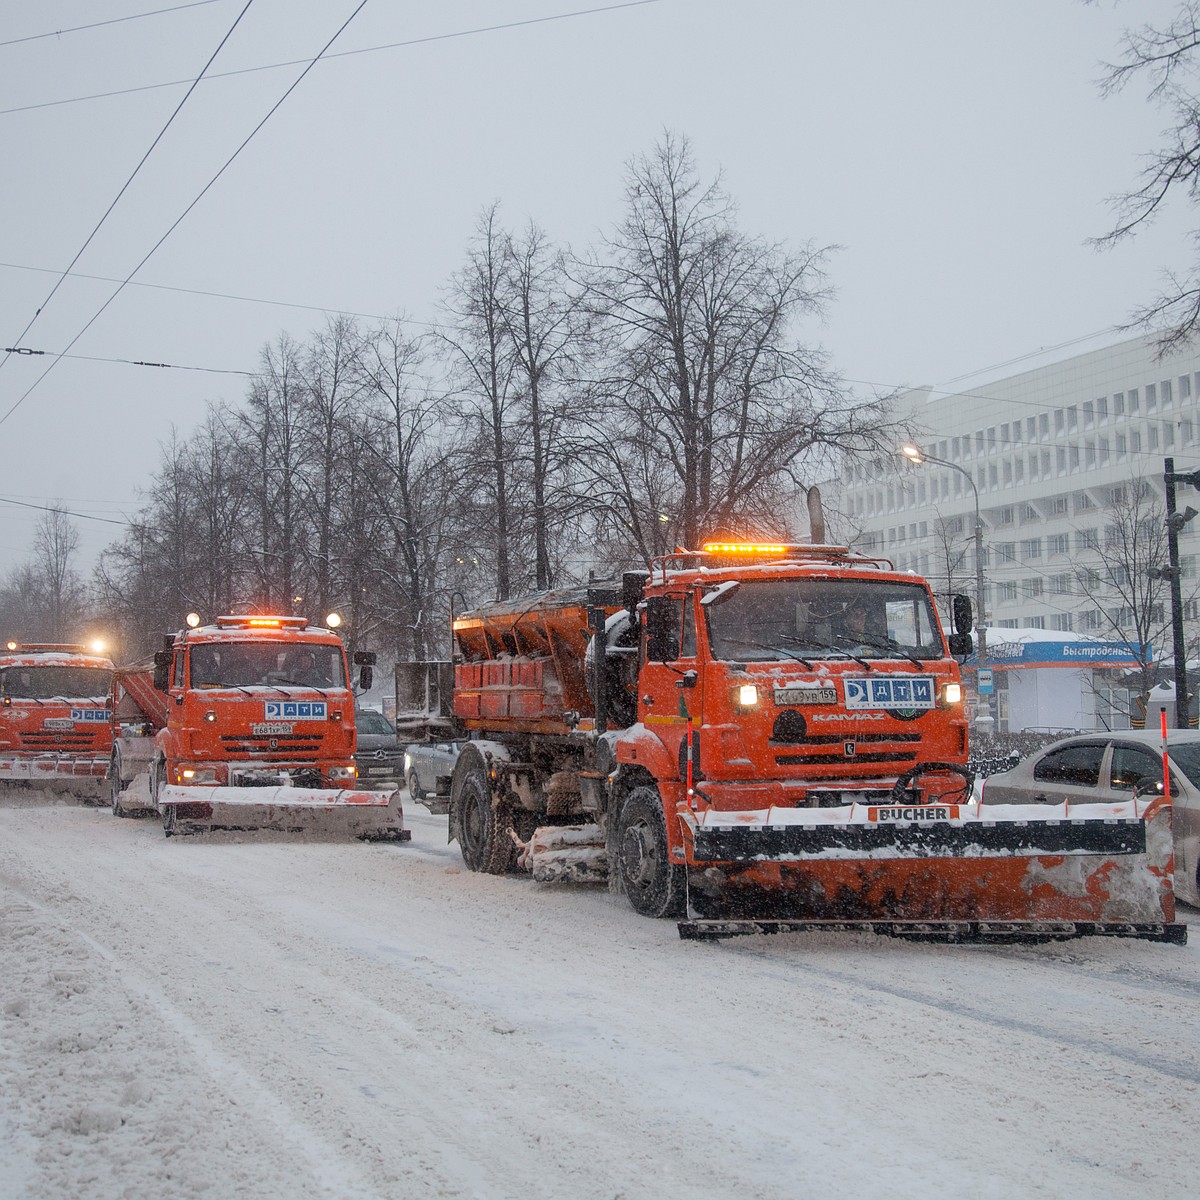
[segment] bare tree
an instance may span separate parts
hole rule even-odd
[[[1158,675],[1153,650],[1170,642],[1170,617],[1167,586],[1157,573],[1168,561],[1165,509],[1147,479],[1137,478],[1113,488],[1104,511],[1106,523],[1102,535],[1077,529],[1076,535],[1092,553],[1076,561],[1073,571],[1077,590],[1087,603],[1093,626],[1099,625],[1099,631],[1124,643],[1134,657],[1139,699],[1135,702],[1144,718],[1146,701]]]
[[[804,459],[817,449],[865,450],[874,444],[885,414],[880,401],[847,399],[822,353],[796,339],[798,321],[820,315],[829,293],[824,269],[830,249],[808,245],[795,252],[744,234],[736,227],[734,206],[717,180],[705,185],[697,174],[687,140],[668,134],[652,153],[630,163],[626,184],[626,215],[598,256],[581,268],[589,305],[607,339],[608,372],[592,388],[596,416],[589,440],[590,494],[609,503],[611,514],[646,556],[672,541],[695,545],[702,532],[747,528],[785,534],[781,512],[805,474]]]
[[[512,560],[514,514],[510,499],[513,448],[511,442],[513,358],[511,344],[506,334],[503,297],[507,236],[498,223],[498,204],[493,204],[481,215],[465,267],[454,276],[447,302],[451,322],[439,335],[451,352],[452,364],[462,384],[462,394],[468,409],[472,446],[468,451],[487,467],[478,480],[486,500],[476,511],[480,521],[490,527],[493,537],[496,597],[507,598],[513,585]]]
[[[1147,24],[1124,32],[1121,60],[1108,66],[1101,84],[1103,95],[1113,94],[1138,79],[1146,84],[1148,100],[1165,113],[1167,123],[1161,144],[1151,151],[1134,187],[1109,199],[1116,218],[1110,231],[1092,241],[1100,247],[1112,246],[1133,236],[1156,217],[1171,196],[1177,196],[1194,206],[1200,199],[1200,102],[1196,95],[1197,51],[1200,46],[1200,0],[1182,0],[1164,25]],[[1134,312],[1126,328],[1142,327],[1162,330],[1158,342],[1161,355],[1190,345],[1200,329],[1200,229],[1190,235],[1195,256],[1188,270],[1164,272],[1166,283],[1159,295]]]

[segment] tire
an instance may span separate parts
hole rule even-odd
[[[110,761],[109,770],[110,802],[113,815],[119,818],[129,815],[121,807],[119,801],[119,795],[122,789],[120,750],[114,747]]]
[[[452,799],[452,827],[456,829],[464,862],[472,871],[490,874],[505,874],[515,865],[516,846],[510,833],[513,827],[511,810],[505,805],[494,806],[486,775],[481,764],[474,764],[461,773],[455,781]]]
[[[175,835],[177,822],[177,811],[174,805],[164,806],[160,804],[160,794],[165,781],[166,767],[165,759],[155,758],[152,764],[151,771],[150,785],[152,801],[155,808],[159,813],[163,826],[164,836],[169,837]]]
[[[670,861],[662,802],[656,788],[642,785],[630,791],[620,806],[618,818],[618,871],[632,906],[639,914],[654,918],[679,917],[686,911],[686,872],[684,867]]]
[[[420,786],[417,774],[415,768],[410,768],[406,782],[410,797],[414,801],[419,801],[424,799],[424,793]]]

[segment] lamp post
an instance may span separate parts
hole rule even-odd
[[[973,493],[975,514],[974,541],[975,547],[976,603],[978,617],[977,668],[981,670],[988,666],[984,596],[983,561],[983,532],[978,489],[971,473],[955,463],[930,455],[913,445],[907,445],[901,448],[901,452],[913,465],[935,464],[954,470],[966,477]],[[994,730],[994,719],[991,713],[990,694],[980,693],[981,704],[976,713],[975,729],[980,735],[989,736]]]

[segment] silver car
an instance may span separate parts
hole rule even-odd
[[[447,798],[449,794],[449,779],[464,742],[419,742],[410,744],[405,751],[404,764],[404,778],[412,799],[420,801],[441,795]],[[440,790],[438,783],[439,779],[443,781]]]
[[[396,730],[381,712],[367,709],[356,709],[355,714],[356,736],[356,751],[355,758],[360,786],[367,788],[399,787],[403,778],[404,746],[398,741]]]
[[[982,784],[983,804],[1103,803],[1128,801],[1137,789],[1140,795],[1161,791],[1163,776],[1161,733],[1155,731],[1118,731],[1069,737],[1045,747],[1010,770],[990,776]],[[1175,851],[1174,887],[1178,898],[1200,908],[1200,730],[1168,730],[1168,743]]]

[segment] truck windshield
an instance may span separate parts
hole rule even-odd
[[[11,667],[0,670],[0,693],[9,698],[42,700],[59,699],[85,699],[102,703],[108,694],[112,675],[111,669],[96,667],[47,665]]]
[[[340,646],[315,643],[259,643],[244,641],[196,645],[190,650],[190,681],[193,688],[241,688],[259,686],[291,686],[324,689],[345,687],[344,659]]]
[[[945,648],[927,591],[922,585],[866,580],[783,579],[741,581],[704,606],[711,652],[714,658],[731,661],[762,661],[825,658],[902,658],[935,659],[945,656]]]

